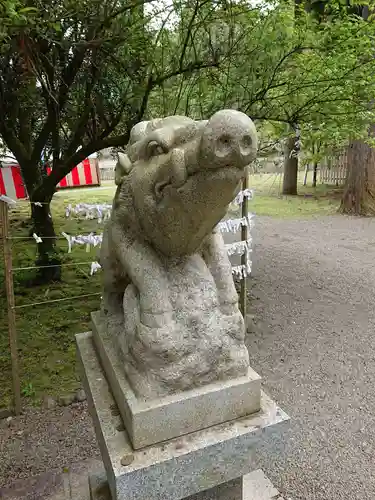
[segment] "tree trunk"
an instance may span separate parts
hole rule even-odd
[[[38,266],[35,278],[31,283],[37,285],[47,283],[53,281],[59,281],[61,278],[61,269],[60,265],[61,261],[56,248],[56,234],[50,209],[50,205],[54,192],[50,193],[43,190],[43,179],[45,176],[43,172],[43,167],[28,165],[21,166],[21,169],[26,187],[30,198],[32,226],[31,234],[36,234],[42,241],[37,244],[37,257],[35,265]]]
[[[43,198],[47,201],[43,201],[33,199],[32,201],[38,201],[42,206],[32,203],[31,207],[33,224],[33,230],[36,235],[41,238],[41,242],[37,243],[38,253],[36,262],[36,266],[40,266],[36,273],[35,284],[41,284],[53,281],[59,281],[61,278],[61,262],[56,249],[56,235],[50,208],[50,200]]]
[[[346,182],[339,212],[354,215],[375,215],[375,150],[366,144],[360,141],[352,142],[347,151],[347,165]]]
[[[306,186],[307,184],[307,180],[309,169],[309,164],[306,164],[305,171],[304,180],[303,185]]]
[[[314,162],[313,169],[313,174],[312,187],[314,187],[315,188],[317,184],[317,177],[318,163],[316,162]]]
[[[283,182],[282,195],[297,195],[298,166],[298,138],[295,134],[294,136],[287,138],[284,151],[284,171]]]

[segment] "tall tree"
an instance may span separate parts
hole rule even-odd
[[[352,215],[375,215],[375,149],[363,141],[355,140],[349,146],[346,150],[347,173],[343,196],[341,201],[340,212]]]
[[[32,217],[35,231],[43,240],[38,245],[38,265],[45,266],[58,263],[55,242],[55,232],[50,211],[50,203],[57,184],[81,161],[89,155],[104,148],[127,144],[131,127],[144,117],[151,92],[174,77],[218,66],[219,58],[207,50],[197,58],[193,50],[186,50],[194,44],[196,25],[200,10],[205,8],[207,17],[213,14],[213,7],[208,10],[206,0],[193,0],[182,35],[185,43],[175,44],[173,53],[164,51],[163,61],[154,57],[161,51],[166,39],[159,35],[166,28],[155,22],[162,8],[165,19],[169,15],[166,7],[143,0],[84,0],[77,2],[70,0],[9,0],[0,4],[0,133],[2,140],[18,161],[32,205]],[[60,271],[58,266],[41,268],[41,279],[59,279]],[[42,159],[47,151],[53,171],[47,176]]]
[[[298,175],[300,142],[299,131],[297,123],[289,123],[290,135],[286,138],[284,148],[284,171],[282,189],[282,195],[297,195]],[[300,0],[294,0],[294,22],[298,27],[298,22],[301,16],[301,12],[303,8],[302,1]],[[289,71],[296,71],[292,66]]]
[[[356,139],[353,135],[349,136],[350,142],[349,146],[344,149],[344,156],[346,160],[346,179],[339,211],[343,213],[355,215],[375,215],[375,151],[374,146],[375,130],[374,117],[371,125],[367,127],[367,132],[366,136],[361,140]],[[353,13],[361,18],[365,21],[369,21],[370,5],[351,5],[349,2],[345,7]],[[368,109],[374,110],[374,102],[373,98],[368,103]]]
[[[305,144],[320,143],[319,152],[314,151],[314,159],[334,145],[343,145],[349,136],[361,137],[374,114],[367,104],[375,92],[373,48],[371,39],[375,34],[375,26],[345,13],[337,21],[318,24],[310,14],[302,10],[298,25],[294,21],[294,14],[288,5],[280,3],[266,10],[261,7],[251,9],[228,4],[227,9],[218,11],[216,18],[221,30],[215,31],[213,25],[198,37],[200,41],[209,40],[215,51],[228,45],[231,49],[231,58],[221,59],[220,70],[213,72],[204,70],[192,77],[180,76],[163,84],[161,92],[152,94],[149,105],[156,113],[187,112],[193,116],[204,117],[221,107],[235,107],[247,113],[257,121],[267,121],[274,125],[278,137],[288,138],[290,134],[288,127],[292,124]],[[194,46],[196,52],[200,47]]]

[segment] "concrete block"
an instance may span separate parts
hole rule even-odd
[[[243,500],[272,500],[279,495],[278,491],[273,485],[269,479],[265,476],[264,472],[260,468],[248,474],[243,477]]]
[[[112,499],[105,471],[103,471],[92,474],[89,477],[89,482],[90,500],[112,500]]]
[[[283,500],[278,491],[267,478],[262,470],[258,469],[238,479],[231,481],[189,497],[183,500],[276,500]],[[90,500],[112,500],[105,471],[90,476],[89,480],[90,488]]]
[[[239,479],[233,480],[197,494],[187,497],[183,500],[243,500],[242,491],[242,478]],[[105,472],[101,474],[95,474],[90,476],[89,478],[90,500],[112,500],[112,498]],[[258,500],[254,498],[253,500]]]
[[[113,500],[177,500],[197,494],[238,478],[254,470],[253,455],[259,442],[263,442],[275,432],[279,432],[289,418],[275,403],[262,392],[261,397],[261,408],[258,413],[247,416],[137,450],[133,448],[125,430],[119,430],[119,416],[113,415],[114,400],[94,348],[92,340],[92,334],[88,332],[76,336],[79,355],[82,364],[83,380],[96,433]]]
[[[250,367],[247,376],[208,385],[167,397],[150,400],[140,400],[136,398],[127,380],[123,366],[110,338],[99,320],[98,313],[92,313],[93,338],[95,347],[133,446],[136,449],[163,441],[257,412],[260,408],[261,377]]]

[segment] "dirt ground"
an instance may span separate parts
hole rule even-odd
[[[254,273],[250,282],[249,301],[250,311],[254,316],[247,340],[252,367],[263,377],[263,387],[291,417],[289,429],[272,442],[269,448],[262,449],[259,464],[275,485],[291,500],[373,500],[375,496],[375,380],[374,302],[375,296],[375,220],[334,216],[307,220],[285,220],[257,217],[255,230]],[[0,487],[52,468],[61,468],[97,453],[94,437],[85,404],[71,408],[51,410],[45,414],[33,412],[14,420],[9,428],[5,421],[0,423]]]
[[[53,488],[55,475],[78,462],[99,457],[99,453],[91,420],[86,403],[75,403],[67,407],[59,407],[49,410],[26,409],[21,417],[15,417],[9,422],[5,419],[0,421],[0,498],[13,498],[12,493],[14,492],[15,498],[25,498],[16,492],[34,488],[43,491]],[[42,500],[45,496],[29,496],[34,500]],[[39,476],[37,481],[31,479]],[[26,488],[29,483],[30,488]]]
[[[374,307],[375,293],[375,220],[335,216],[303,221],[274,220],[270,218],[257,219],[255,232],[254,273],[250,295],[255,321],[247,340],[252,366],[263,378],[264,388],[291,417],[289,430],[271,450],[264,450],[261,465],[274,484],[293,500],[369,500],[375,498],[375,392],[373,388],[375,373]]]

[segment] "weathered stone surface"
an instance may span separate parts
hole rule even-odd
[[[213,115],[209,121],[196,122],[186,117],[169,117],[139,124],[133,129],[127,155],[120,155],[116,170],[116,181],[118,187],[114,200],[111,218],[104,231],[100,260],[103,270],[103,319],[123,360],[126,372],[136,396],[148,398],[172,394],[217,381],[246,375],[249,364],[248,353],[244,343],[245,325],[238,307],[238,298],[232,279],[231,268],[221,235],[213,229],[223,217],[229,204],[239,190],[245,167],[256,157],[257,137],[253,122],[243,113],[233,110],[223,110]]]
[[[84,390],[82,389],[80,389],[76,392],[75,399],[78,402],[82,402],[86,400],[86,395]]]
[[[90,474],[89,478],[89,482],[90,500],[112,500],[112,499],[105,471],[102,471],[95,474]]]
[[[263,471],[258,469],[238,479],[219,485],[218,486],[186,498],[186,500],[279,500],[283,500],[282,496],[265,475]],[[105,470],[89,476],[91,500],[112,500]]]
[[[179,436],[191,432],[256,412],[260,409],[260,378],[250,367],[246,376],[210,384],[174,395],[147,400],[137,399],[130,386],[125,375],[122,364],[105,329],[101,328],[100,317],[97,312],[92,315],[93,340],[103,368],[134,448],[139,448]]]
[[[57,402],[56,401],[53,397],[46,395],[44,395],[42,399],[42,408],[47,410],[55,408],[57,406]]]
[[[248,497],[245,499],[243,496],[242,484],[243,484],[242,478],[236,479],[209,489],[199,493],[189,496],[185,500],[265,500],[264,497],[259,498],[257,497]],[[105,473],[98,475],[90,476],[89,482],[91,495],[89,500],[112,500],[112,498],[107,480],[106,479]],[[266,500],[271,500],[271,498],[267,498]]]
[[[288,416],[262,392],[261,409],[259,413],[219,425],[138,450],[133,450],[126,432],[117,432],[118,417],[112,415],[111,406],[114,402],[111,392],[94,350],[91,332],[76,336],[83,374],[85,389],[112,496],[116,500],[178,500],[201,492],[244,475],[254,469],[253,455],[257,444],[273,437],[273,433],[278,431],[281,424],[287,422]],[[121,466],[121,458],[128,453],[134,454],[134,459],[129,466]]]
[[[12,415],[12,411],[8,409],[1,409],[0,412],[0,420],[3,419],[7,418]]]
[[[74,402],[75,396],[74,394],[66,394],[68,395],[63,395],[59,397],[58,402],[60,406],[68,406]]]
[[[273,485],[269,479],[265,476],[264,472],[260,468],[247,475],[243,476],[243,496],[244,500],[271,500],[279,496],[279,492]]]

